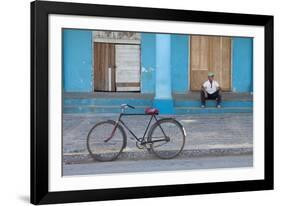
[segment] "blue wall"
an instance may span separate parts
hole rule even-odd
[[[149,33],[141,33],[141,93],[154,93],[155,89],[155,77],[156,57],[156,45],[155,34]]]
[[[92,31],[85,30],[63,29],[63,87],[65,92],[89,92],[93,91],[93,66]],[[232,90],[235,92],[249,92],[253,90],[253,38],[233,37],[232,55]],[[171,64],[172,86],[172,92],[177,93],[186,93],[188,90],[189,81],[188,83],[189,49],[189,35],[179,35],[173,34],[171,37]],[[156,35],[152,33],[141,33],[141,93],[155,93],[155,79],[156,57]]]
[[[173,93],[186,93],[188,90],[188,70],[189,64],[188,60],[189,54],[189,36],[187,35],[171,35],[171,59],[172,79],[172,89]]]
[[[235,92],[249,92],[253,91],[253,38],[234,37],[233,40],[233,54],[232,81],[232,91]]]
[[[82,30],[64,29],[63,32],[63,85],[64,91],[69,92],[88,92],[92,91],[92,72],[93,74],[92,67],[92,31]]]

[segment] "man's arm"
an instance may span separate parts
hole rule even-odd
[[[216,81],[217,86],[216,84],[217,87],[217,91],[220,93],[222,91],[220,86]]]
[[[205,93],[205,97],[207,98],[208,94],[207,96],[207,92],[203,84],[201,87],[201,88],[204,93]]]

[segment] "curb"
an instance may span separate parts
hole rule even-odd
[[[220,156],[225,156],[246,155],[252,155],[253,153],[253,148],[251,147],[242,147],[240,148],[223,148],[201,149],[193,149],[183,150],[177,158],[176,156],[177,159],[190,158],[206,157],[211,156],[209,157]],[[160,159],[150,152],[146,150],[143,151],[128,151],[122,152],[116,161],[126,161],[130,160],[132,161],[143,160],[147,160]],[[81,164],[97,162],[99,161],[94,160],[89,154],[85,153],[67,153],[63,155],[63,160],[64,164]]]

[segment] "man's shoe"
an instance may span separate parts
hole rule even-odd
[[[221,105],[217,105],[217,108],[221,108]]]
[[[201,105],[201,108],[205,108],[205,105]]]

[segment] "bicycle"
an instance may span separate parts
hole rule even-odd
[[[156,119],[159,112],[156,108],[147,108],[144,113],[139,114],[125,113],[126,108],[136,109],[132,106],[127,104],[121,104],[121,112],[118,117],[117,121],[111,120],[102,121],[92,127],[87,136],[87,149],[94,160],[101,161],[111,161],[116,160],[126,146],[127,144],[127,136],[125,129],[133,136],[136,141],[136,146],[138,149],[142,149],[146,148],[149,152],[151,151],[158,157],[162,159],[171,159],[179,155],[183,149],[185,144],[186,134],[185,130],[181,123],[173,118],[166,118]],[[122,116],[128,116],[130,115],[149,115],[151,116],[144,133],[142,137],[137,137],[133,131],[122,121]],[[150,127],[153,118],[156,122]]]

